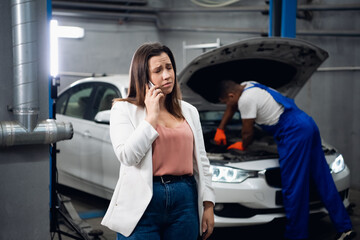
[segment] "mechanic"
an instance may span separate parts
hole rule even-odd
[[[323,152],[319,130],[313,119],[295,105],[294,100],[284,96],[275,90],[266,86],[253,81],[244,82],[239,84],[231,80],[222,80],[219,85],[219,100],[227,105],[226,110],[214,137],[216,144],[227,144],[224,130],[226,125],[238,109],[241,113],[242,121],[242,141],[230,145],[227,149],[235,149],[243,151],[253,142],[254,127],[255,123],[274,136],[278,149],[280,167],[282,183],[282,191],[287,220],[285,239],[308,239],[309,195],[309,186],[310,176],[314,181],[321,198],[338,233],[335,239],[353,239],[356,234],[352,229],[351,221],[336,188]]]

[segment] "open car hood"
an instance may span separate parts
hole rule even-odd
[[[200,110],[209,110],[224,109],[224,105],[219,103],[218,98],[217,85],[221,80],[230,79],[240,83],[241,82],[253,80],[273,88],[293,99],[310,77],[316,70],[328,57],[328,53],[320,48],[303,40],[286,38],[278,38],[274,37],[270,38],[265,37],[248,39],[220,47],[205,53],[197,57],[182,70],[178,77],[183,97],[184,100],[189,102],[194,105]]]

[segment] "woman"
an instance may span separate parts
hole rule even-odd
[[[182,239],[190,240],[198,237],[200,232],[205,240],[211,235],[214,225],[214,215],[213,210],[215,198],[214,192],[211,186],[211,175],[203,141],[202,131],[197,110],[186,102],[179,100],[180,94],[176,77],[176,69],[174,57],[169,48],[159,43],[149,43],[141,46],[134,54],[130,69],[130,85],[127,99],[116,99],[111,111],[110,126],[110,135],[114,150],[121,164],[119,179],[107,212],[103,220],[102,224],[117,232],[117,239],[167,239],[171,240]]]

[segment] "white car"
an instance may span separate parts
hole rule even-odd
[[[204,135],[205,144],[213,175],[213,184],[216,194],[215,217],[215,227],[243,226],[268,223],[276,219],[285,217],[282,201],[281,184],[277,148],[273,138],[257,127],[254,141],[247,151],[226,150],[226,146],[219,146],[212,143],[216,130],[226,107],[218,102],[216,85],[218,81],[226,78],[242,81],[254,80],[276,89],[285,95],[293,98],[317,68],[328,56],[327,52],[306,42],[294,39],[274,38],[255,38],[241,41],[209,51],[196,58],[178,76],[184,100],[196,106],[199,111]],[[111,101],[114,97],[125,97],[128,84],[128,75],[107,76],[109,77],[89,78],[77,81],[62,92],[57,100],[57,120],[73,122],[74,136],[72,140],[59,142],[58,167],[59,183],[105,198],[110,199],[117,180],[120,165],[113,151],[109,135],[109,121]],[[323,140],[323,149],[336,185],[345,207],[349,206],[350,173],[341,154],[334,147],[327,145]],[[241,140],[241,113],[237,113],[227,127],[226,131],[228,144]],[[310,196],[310,211],[321,215],[327,213],[313,187]]]

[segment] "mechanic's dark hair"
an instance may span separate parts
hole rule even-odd
[[[136,51],[132,59],[130,69],[130,80],[127,98],[121,99],[114,99],[114,102],[119,101],[126,101],[135,104],[135,105],[145,107],[145,103],[144,103],[146,91],[146,87],[150,80],[149,77],[149,62],[150,58],[155,56],[159,56],[163,53],[166,53],[170,59],[174,72],[175,77],[174,82],[174,86],[173,90],[170,94],[166,95],[165,104],[166,109],[173,115],[178,118],[184,118],[181,110],[180,103],[181,95],[179,87],[177,80],[175,60],[173,54],[169,48],[161,43],[156,42],[154,43],[146,43],[140,46]]]
[[[218,93],[218,98],[221,99],[225,99],[228,95],[229,93],[233,93],[236,88],[238,85],[239,84],[232,80],[221,80],[219,84],[218,85],[219,92]]]

